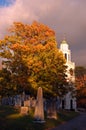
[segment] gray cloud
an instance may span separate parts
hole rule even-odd
[[[72,51],[72,58],[76,63],[76,65],[86,65],[85,57],[86,51],[86,43],[85,45],[86,37],[86,0],[43,0],[16,0],[14,4],[8,7],[0,8],[0,38],[1,38],[7,33],[6,30],[14,21],[18,21],[26,23],[30,23],[34,20],[36,20],[47,25],[54,30],[55,30],[57,40],[59,45],[65,33],[69,46],[70,44],[70,48]]]

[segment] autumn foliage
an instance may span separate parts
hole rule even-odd
[[[66,77],[65,73],[66,71],[65,60],[62,53],[61,53],[57,47],[57,43],[55,37],[55,32],[51,29],[45,25],[37,22],[34,22],[30,25],[24,24],[19,22],[15,22],[11,28],[8,30],[10,31],[10,35],[5,37],[4,39],[0,41],[0,56],[5,59],[3,59],[3,64],[6,69],[10,72],[11,76],[11,78],[9,86],[13,87],[13,91],[21,92],[23,91],[27,91],[32,94],[35,94],[36,91],[39,86],[40,86],[44,89],[44,93],[45,95],[49,95],[49,94],[54,96],[59,95],[64,95],[66,91],[67,93],[67,88],[65,87],[66,81]]]
[[[76,83],[77,95],[77,99],[78,107],[85,107],[86,109],[86,68],[81,66],[77,66],[75,71],[76,73]]]

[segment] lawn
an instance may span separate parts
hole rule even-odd
[[[11,106],[0,106],[0,130],[49,130],[51,128],[55,127],[64,122],[66,122],[66,121],[71,119],[78,115],[79,114],[73,111],[59,111],[57,114],[58,119],[57,120],[53,119],[47,119],[46,117],[46,113],[45,116],[45,123],[41,124],[34,123],[33,120],[33,110],[30,111],[27,116],[24,116],[20,114],[19,109],[17,109]]]

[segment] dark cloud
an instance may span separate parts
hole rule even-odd
[[[85,57],[86,51],[86,43],[85,45],[86,37],[86,14],[85,16],[86,9],[85,4],[86,6],[86,2],[85,0],[81,1],[77,0],[76,1],[74,0],[72,1],[68,0],[64,0],[66,1],[61,0],[60,3],[60,5],[57,9],[56,7],[58,3],[59,2],[56,2],[54,7],[51,11],[45,18],[45,16],[40,18],[40,20],[44,22],[45,23],[46,23],[55,30],[58,43],[60,44],[61,40],[63,39],[64,35],[65,34],[71,49],[72,49],[72,55],[73,59],[76,63],[76,65],[86,65]]]

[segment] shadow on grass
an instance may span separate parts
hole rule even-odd
[[[44,124],[39,124],[33,123],[33,113],[34,112],[30,111],[27,116],[24,116],[20,114],[19,109],[15,109],[14,107],[6,106],[0,106],[0,130],[44,130]]]
[[[70,112],[72,113],[64,111],[58,112],[57,118],[58,116],[57,120],[53,119],[47,119],[46,117],[46,113],[45,116],[45,121],[47,122],[43,123],[33,123],[33,116],[34,110],[29,111],[28,115],[26,116],[24,116],[20,114],[20,110],[18,109],[13,108],[15,107],[5,106],[0,106],[0,130],[49,130],[51,128],[55,127],[59,124],[72,118],[77,115],[76,114],[75,112]]]

